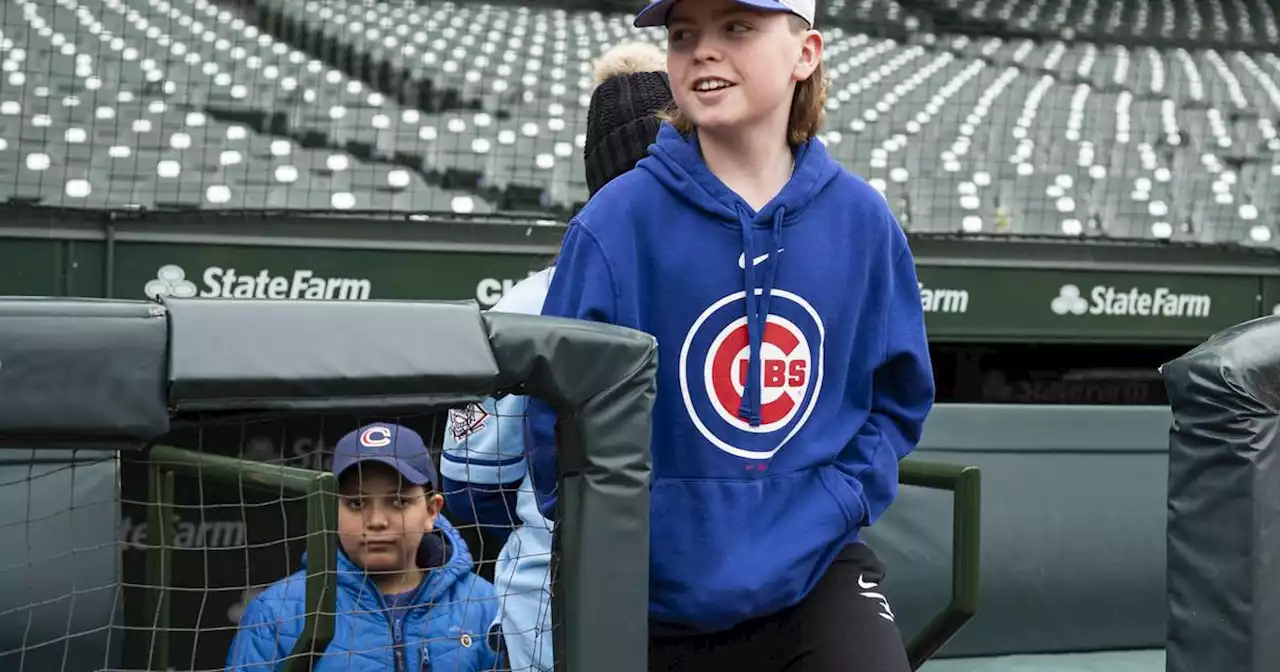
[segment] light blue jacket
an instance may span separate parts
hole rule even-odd
[[[427,573],[410,608],[396,628],[380,591],[366,574],[340,550],[335,635],[313,672],[475,672],[494,669],[495,655],[487,644],[486,632],[498,609],[492,585],[472,572],[472,558],[458,532],[442,516],[437,518],[436,532],[423,543],[443,544],[445,563]],[[273,584],[247,606],[228,656],[227,672],[280,670],[302,632],[305,618],[305,557],[303,569]],[[397,655],[392,641],[405,644]]]
[[[554,669],[552,641],[549,578],[553,524],[541,515],[526,469],[522,417],[527,399],[519,396],[505,396],[451,412],[445,439],[441,470],[450,515],[456,520],[476,523],[492,537],[506,540],[496,561],[494,583],[501,604],[496,622],[503,632],[509,669],[542,672]],[[513,286],[490,311],[539,315],[553,271],[548,268]]]

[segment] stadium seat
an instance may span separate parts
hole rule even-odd
[[[1114,40],[1129,42],[1142,41],[1161,43],[1198,43],[1202,45],[1241,48],[1274,48],[1280,41],[1274,7],[1264,0],[1115,0],[1108,2],[1093,0],[1068,0],[1061,2],[1038,0],[941,0],[936,4],[954,13],[959,21],[994,24],[1011,31],[1058,35],[1066,39]]]
[[[663,40],[661,30],[635,31],[628,15],[476,3],[369,3],[352,0],[264,1],[248,16],[206,0],[17,0],[3,19],[3,88],[0,97],[0,200],[90,207],[309,208],[400,213],[520,211],[566,218],[587,197],[581,159],[593,58],[622,39]],[[823,141],[835,156],[882,192],[907,229],[924,232],[1138,238],[1275,247],[1280,157],[1280,63],[1274,14],[1266,3],[1241,1],[1127,0],[1109,5],[1088,0],[948,0],[904,6],[890,0],[851,0],[823,5],[831,92]],[[926,31],[932,26],[973,22],[1003,26],[1005,36]],[[857,23],[899,26],[900,38],[853,31]],[[1190,39],[1228,48],[1195,48]]]

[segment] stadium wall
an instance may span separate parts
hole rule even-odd
[[[443,218],[359,219],[277,213],[161,213],[114,217],[36,210],[26,214],[18,210],[0,225],[0,295],[71,296],[140,299],[162,295],[216,298],[393,299],[476,300],[483,308],[492,305],[515,283],[546,265],[556,250],[564,227],[536,220]],[[1280,252],[1166,245],[1050,243],[1042,240],[1002,242],[959,240],[944,236],[912,236],[930,339],[935,342],[1072,342],[1193,345],[1224,328],[1280,310]]]
[[[1165,407],[941,405],[931,415],[915,459],[978,466],[983,473],[981,591],[977,616],[941,651],[939,657],[1156,649],[1164,647],[1166,614],[1165,575],[1166,480],[1171,412]],[[890,569],[885,583],[905,638],[922,629],[925,619],[942,605],[950,591],[951,500],[943,493],[903,487],[897,502],[865,535]]]

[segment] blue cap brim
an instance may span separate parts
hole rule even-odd
[[[656,27],[665,26],[670,9],[679,0],[660,0],[650,4],[637,13],[633,26],[638,28],[645,27]],[[738,4],[761,10],[791,12],[790,8],[783,5],[776,0],[735,0]]]
[[[391,457],[379,456],[368,456],[353,462],[336,475],[340,477],[344,473],[359,464],[366,462],[376,462],[393,468],[412,484],[422,486],[431,484],[431,479],[416,469]]]

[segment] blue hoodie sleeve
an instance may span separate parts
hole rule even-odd
[[[564,239],[556,265],[556,270],[543,306],[542,315],[587,320],[618,325],[618,285],[614,270],[595,235],[584,225],[576,221],[571,223]],[[526,455],[532,483],[543,516],[551,521],[555,520],[557,469],[555,450],[555,413],[548,403],[530,397],[526,416],[528,440]]]
[[[885,349],[873,374],[871,407],[868,420],[856,436],[845,455],[871,455],[869,462],[856,469],[854,475],[862,487],[864,516],[861,526],[873,524],[895,499],[898,488],[898,463],[914,449],[920,439],[925,421],[934,401],[935,387],[914,260],[899,229],[895,232],[901,240],[901,251],[891,270],[891,295],[885,320]]]
[[[260,595],[249,603],[241,617],[238,630],[228,653],[226,672],[264,672],[273,671],[280,667],[281,656],[277,655],[277,634],[274,627],[278,621]]]
[[[443,444],[441,475],[445,499],[452,519],[458,524],[476,524],[487,534],[501,542],[519,522],[516,507],[517,492],[526,472],[522,418],[526,398],[518,396],[507,396],[500,399],[488,398],[481,404],[471,404],[464,408],[451,410]]]

